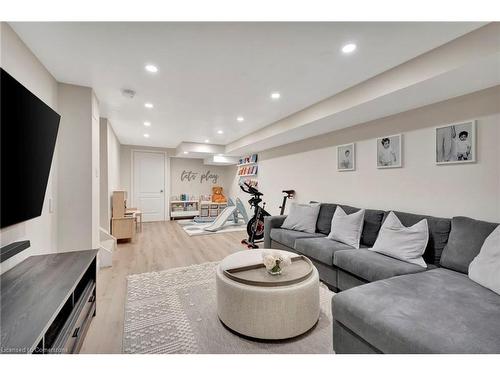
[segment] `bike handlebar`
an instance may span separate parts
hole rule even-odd
[[[246,193],[256,196],[260,196],[264,194],[261,193],[256,189],[245,182],[242,183],[244,184],[240,184],[240,189]],[[246,190],[244,187],[245,185],[247,188]]]

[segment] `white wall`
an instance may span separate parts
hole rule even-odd
[[[107,133],[108,167],[108,201],[109,217],[111,217],[111,198],[113,190],[121,190],[120,168],[121,150],[121,145],[112,127],[111,123],[108,122]]]
[[[134,146],[126,145],[121,145],[120,156],[120,183],[121,189],[130,193],[131,191],[131,183],[132,185],[131,179],[132,173],[131,168],[132,168],[131,164],[132,160],[132,151],[134,148]],[[163,148],[158,150],[164,150]]]
[[[312,200],[343,203],[365,208],[390,209],[447,217],[462,215],[484,220],[500,222],[500,125],[499,90],[486,90],[475,94],[432,105],[351,128],[278,148],[260,154],[259,171],[259,183],[270,212],[276,214],[282,198],[281,189],[296,189],[297,201],[306,202]],[[435,126],[472,118],[477,118],[477,164],[435,165]],[[403,133],[404,167],[396,169],[376,169],[376,137],[399,133]],[[336,167],[336,145],[356,142],[356,172],[337,172]],[[233,182],[232,193],[236,194],[236,177]]]
[[[99,214],[100,198],[99,189],[100,185],[99,150],[99,102],[94,92],[92,90],[91,103],[92,118],[91,121],[91,166],[92,172],[91,183],[92,195],[90,204],[92,208],[92,219],[91,223],[92,233],[91,231],[92,239],[92,248],[97,248],[99,243]]]
[[[109,210],[110,204],[108,204],[108,155],[108,122],[106,118],[101,118],[99,127],[100,131],[99,140],[99,154],[100,176],[100,185],[99,222],[100,227],[105,228],[109,233],[110,229],[110,217]]]
[[[110,122],[105,118],[101,118],[100,121],[100,226],[109,231],[110,229],[111,207],[111,198],[113,190],[121,190],[120,171],[120,155],[121,145],[114,131]]]
[[[60,209],[58,217],[58,244],[60,251],[70,251],[96,248],[98,243],[99,213],[99,117],[98,104],[91,88],[59,83],[59,109],[61,116],[61,124],[59,132],[59,155],[58,204]]]
[[[234,176],[236,169],[232,166],[222,166],[204,165],[202,159],[176,158],[171,158],[171,195],[179,195],[185,193],[199,197],[202,194],[207,195],[212,193],[212,186],[223,186],[226,197],[229,193],[233,175]],[[181,181],[181,175],[183,171],[190,171],[197,173],[196,178],[190,181]],[[217,176],[217,182],[214,184],[212,179],[208,180],[204,179],[201,183],[201,175],[207,174]]]
[[[57,221],[57,182],[58,174],[57,165],[58,151],[60,142],[58,138],[54,155],[47,187],[41,216],[3,229],[0,233],[0,241],[2,246],[21,240],[31,240],[31,247],[2,263],[0,267],[0,273],[5,272],[29,256],[46,253],[57,252],[58,248],[57,243],[58,230]],[[0,26],[1,51],[0,64],[4,69],[54,110],[58,111],[57,101],[58,93],[57,82],[15,33],[7,23],[1,21]],[[49,200],[52,201],[53,212],[49,212]]]

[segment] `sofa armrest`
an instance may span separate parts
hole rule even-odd
[[[270,233],[272,228],[280,228],[282,225],[284,221],[287,216],[285,215],[279,215],[277,216],[268,216],[264,218],[264,248],[271,248],[271,242]]]

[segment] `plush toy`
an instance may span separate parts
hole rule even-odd
[[[213,186],[212,189],[212,202],[217,203],[226,203],[227,201],[226,197],[223,194],[223,188],[219,186]]]

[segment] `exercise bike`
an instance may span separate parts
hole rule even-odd
[[[265,201],[260,208],[259,204],[262,202],[262,198],[263,193],[259,192],[256,188],[249,185],[249,184],[245,182],[239,186],[244,192],[253,196],[248,202],[254,211],[253,217],[248,222],[247,227],[248,239],[244,239],[240,242],[250,248],[256,249],[259,246],[255,243],[263,242],[264,232],[264,217],[271,216],[265,209]],[[287,199],[293,198],[295,192],[292,190],[284,190],[285,195],[281,207],[280,205],[281,213],[283,215]]]
[[[271,216],[265,209],[265,204],[264,202],[261,208],[259,205],[262,201],[261,197],[263,194],[256,189],[245,182],[239,185],[243,192],[244,192],[253,196],[248,202],[250,206],[254,211],[253,217],[248,221],[247,227],[248,239],[244,239],[240,242],[245,245],[249,248],[258,248],[257,242],[262,242],[264,235],[264,216]]]
[[[288,199],[293,199],[295,195],[295,190],[283,190],[282,193],[284,193],[282,204],[279,208],[280,208],[280,215],[283,215],[284,213],[287,200]]]

